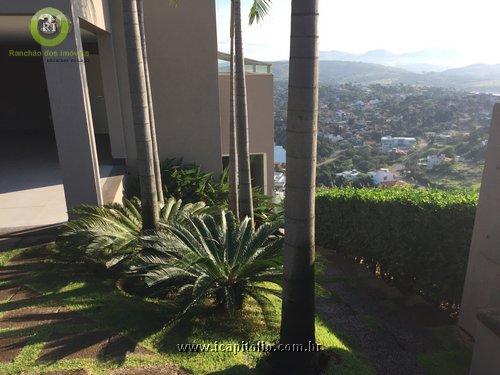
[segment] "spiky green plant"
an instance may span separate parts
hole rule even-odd
[[[143,252],[138,258],[140,262],[136,269],[138,275],[144,276],[147,285],[159,294],[173,295],[179,301],[183,303],[183,308],[178,317],[182,316],[193,307],[208,300],[213,302],[219,308],[231,316],[242,309],[246,297],[253,299],[260,308],[266,321],[271,317],[272,304],[269,298],[271,293],[280,297],[280,292],[273,288],[269,283],[280,285],[282,276],[282,258],[283,238],[272,236],[283,223],[278,221],[263,224],[255,232],[248,217],[239,224],[232,212],[221,211],[216,215],[205,214],[188,218],[181,222],[175,222],[167,225],[168,231],[161,231],[145,238],[147,251]]]
[[[70,211],[77,218],[69,222],[64,226],[58,240],[60,247],[67,250],[75,256],[84,258],[100,263],[106,263],[108,267],[114,266],[140,251],[142,246],[140,239],[142,232],[141,203],[137,197],[130,200],[123,199],[123,204],[114,203],[100,207],[83,205]],[[160,210],[160,228],[174,223],[178,223],[190,217],[200,214],[208,209],[203,202],[182,205],[182,201],[170,197]]]

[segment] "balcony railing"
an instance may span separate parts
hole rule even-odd
[[[272,63],[266,62],[245,58],[245,68],[247,72],[256,73],[265,73],[269,74],[272,73]],[[219,63],[219,72],[229,72],[230,54],[222,52],[218,52],[218,60],[227,63]]]

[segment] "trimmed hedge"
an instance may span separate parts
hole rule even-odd
[[[317,245],[334,250],[349,257],[360,257],[372,267],[377,264],[381,267],[383,273],[390,275],[396,286],[404,290],[415,291],[434,303],[446,302],[451,305],[460,303],[467,265],[469,248],[478,198],[478,193],[429,189],[399,188],[335,188],[318,191],[316,201],[316,227]]]

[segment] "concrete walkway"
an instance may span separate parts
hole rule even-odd
[[[456,325],[456,320],[449,317],[446,313],[427,303],[420,296],[403,294],[396,288],[375,277],[364,267],[342,257],[330,250],[319,249],[325,271],[318,277],[318,281],[324,289],[324,295],[317,297],[316,308],[318,314],[334,332],[347,340],[348,345],[364,356],[379,375],[426,375],[428,369],[424,367],[422,358],[449,358],[449,363],[442,363],[449,374],[467,374],[470,363],[472,340]]]
[[[0,231],[7,232],[17,231],[23,229],[56,224],[66,222],[68,218],[63,185],[59,165],[56,145],[52,135],[43,133],[39,134],[3,133],[0,137]],[[112,184],[121,184],[121,176],[119,181],[115,181],[113,161],[103,150],[100,162],[101,186],[104,190],[105,186]],[[123,189],[114,186],[113,193],[106,195],[105,200],[110,201],[121,200],[121,196],[114,196]],[[106,145],[103,145],[102,149],[106,149]]]

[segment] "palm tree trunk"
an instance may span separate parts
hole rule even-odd
[[[285,238],[284,283],[282,309],[281,334],[280,339],[282,343],[306,344],[315,342],[315,312],[314,273],[315,251],[315,192],[318,106],[318,34],[317,30],[318,12],[318,0],[292,0],[292,11],[288,113],[286,136],[287,152],[287,177],[285,207]],[[297,353],[292,353],[290,360]]]
[[[235,90],[236,96],[236,114],[237,134],[238,140],[237,144],[239,168],[239,185],[240,218],[250,217],[253,225],[253,211],[252,190],[250,164],[248,125],[247,97],[246,92],[246,84],[245,69],[243,52],[241,16],[241,0],[233,0],[234,6],[234,22],[235,44],[235,80],[236,86]]]
[[[151,135],[153,150],[153,160],[154,164],[156,188],[158,201],[162,206],[164,202],[159,155],[156,132],[156,125],[154,111],[154,107],[151,87],[149,66],[147,50],[146,36],[144,16],[144,5],[143,0],[137,0],[139,22],[140,26],[141,42],[144,65],[148,101],[150,121]]]
[[[239,217],[239,198],[238,189],[239,185],[238,166],[237,139],[237,132],[235,120],[236,113],[235,112],[234,68],[235,64],[234,49],[234,3],[231,1],[230,41],[231,39],[230,56],[231,56],[230,61],[230,116],[229,155],[229,207],[236,217]]]
[[[150,121],[145,73],[141,42],[139,21],[136,0],[123,0],[124,23],[128,66],[130,90],[132,103],[132,110],[137,151],[137,159],[138,173],[140,182],[141,194],[143,229],[156,229],[158,222],[158,207],[152,145]]]

